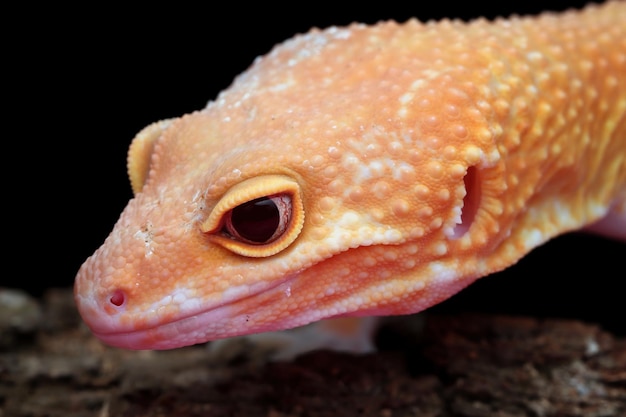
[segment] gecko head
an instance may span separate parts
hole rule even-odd
[[[457,64],[433,74],[430,57],[418,62],[401,48],[380,49],[375,38],[363,25],[341,30],[335,28],[294,38],[259,60],[203,111],[150,125],[136,136],[129,149],[128,168],[134,195],[104,244],[82,265],[75,282],[75,298],[82,317],[97,336],[110,345],[136,349],[165,349],[238,335],[294,327],[325,318],[348,315],[399,314],[418,311],[449,297],[471,281],[466,271],[477,269],[462,260],[479,243],[485,243],[484,234],[469,234],[485,186],[478,168],[496,163],[491,147],[493,132],[488,129],[472,83],[459,82],[447,72],[460,70]],[[376,26],[379,37],[400,30],[398,25]],[[430,51],[429,42],[425,40],[414,48]],[[392,69],[383,62],[395,62]]]

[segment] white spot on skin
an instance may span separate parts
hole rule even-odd
[[[414,95],[413,93],[409,92],[404,94],[399,98],[400,103],[403,104],[403,105],[408,103],[413,99]]]
[[[174,294],[173,299],[172,297],[173,302],[177,304],[181,304],[185,302],[186,298],[184,294],[180,293],[176,293],[178,294]]]
[[[447,246],[444,242],[440,242],[434,246],[433,250],[434,254],[439,255],[437,256],[442,256],[446,254],[448,250]]]
[[[294,57],[288,60],[287,66],[295,66],[303,60],[315,55],[319,54],[322,49],[331,41],[335,39],[340,40],[345,40],[350,38],[351,34],[349,29],[341,29],[337,27],[331,27],[323,32],[312,32],[302,35],[297,36],[289,40],[285,41],[280,49],[275,48],[267,57],[267,59],[285,50],[297,51]],[[259,56],[258,60],[266,59]]]
[[[337,222],[337,227],[344,229],[352,229],[359,226],[361,223],[361,216],[357,213],[353,211],[347,211]]]
[[[328,29],[327,33],[333,35],[335,39],[339,39],[346,40],[350,38],[351,36],[351,31],[347,29],[341,29],[337,27],[332,27]],[[361,28],[365,26],[361,24],[360,24],[356,27]]]
[[[368,246],[381,243],[397,243],[403,240],[403,236],[401,232],[395,229],[390,229],[388,225],[379,224],[369,213],[359,213],[355,211],[347,211],[338,219],[331,221],[326,228],[331,232],[321,240],[316,242],[316,246],[322,245],[330,252],[363,246]],[[365,258],[364,262],[369,262]]]
[[[284,83],[277,84],[267,89],[271,92],[278,92],[287,90],[295,85],[295,84],[292,79],[287,81],[288,82],[282,82]]]
[[[196,311],[202,308],[203,304],[200,300],[196,298],[191,298],[193,299],[188,299],[181,303],[180,306],[181,311]]]
[[[157,301],[156,301],[149,306],[146,311],[152,312],[152,317],[157,323],[160,315],[167,314],[173,310],[175,310],[181,313],[194,312],[202,308],[205,304],[201,298],[198,298],[194,290],[179,288]]]
[[[384,241],[393,242],[401,241],[402,239],[402,234],[399,230],[391,229],[384,232],[382,238]]]
[[[222,295],[222,301],[225,302],[238,299],[250,293],[250,288],[244,284],[239,286],[232,286],[225,289]]]
[[[449,265],[439,262],[432,262],[429,266],[433,282],[444,285],[451,282],[455,282],[457,280],[459,273],[456,269],[454,265]]]
[[[399,161],[395,166],[392,172],[393,179],[397,181],[401,181],[405,178],[413,174],[414,172],[414,167],[403,161]]]
[[[544,240],[543,234],[540,230],[536,229],[529,229],[525,234],[524,240],[524,244],[525,244],[527,249],[533,248],[541,244]]]
[[[352,185],[359,185],[372,179],[380,178],[384,178],[388,176],[390,171],[394,180],[400,180],[409,176],[414,172],[414,168],[407,163],[401,160],[397,160],[387,157],[372,159],[367,163],[361,161],[354,155],[350,154],[345,157],[343,162],[343,166],[347,172],[354,172],[352,179]]]
[[[154,250],[152,243],[153,234],[152,233],[152,226],[149,222],[145,227],[135,233],[134,236],[137,239],[139,239],[144,242],[145,248],[145,257],[148,258],[153,254]]]

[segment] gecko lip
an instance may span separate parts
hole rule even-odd
[[[298,274],[292,274],[277,282],[251,294],[212,306],[206,309],[190,312],[174,320],[142,328],[116,331],[117,324],[113,324],[109,321],[93,320],[88,321],[94,335],[103,342],[111,346],[135,350],[150,349],[158,350],[176,348],[223,338],[265,330],[253,322],[251,318],[256,310],[253,300],[246,308],[236,306],[249,300],[274,291],[284,294],[283,287],[295,278]]]

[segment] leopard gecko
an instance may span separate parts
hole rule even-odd
[[[133,349],[166,349],[236,336],[288,329],[327,319],[413,314],[449,298],[479,278],[506,268],[555,235],[585,228],[626,241],[626,2],[611,1],[579,10],[494,20],[420,22],[413,19],[400,24],[392,21],[315,29],[289,39],[258,59],[201,111],[154,123],[137,134],[128,152],[128,170],[134,195],[103,245],[80,268],[75,283],[75,299],[82,317],[94,334],[109,345]]]

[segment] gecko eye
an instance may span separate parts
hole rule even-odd
[[[222,232],[226,235],[253,244],[267,244],[279,238],[286,230],[289,225],[291,218],[291,196],[284,194],[258,198],[240,205],[231,210],[226,216],[225,222]]]
[[[229,189],[214,206],[208,217],[200,226],[201,231],[206,235],[208,239],[237,254],[252,257],[265,257],[273,255],[285,249],[296,239],[303,227],[304,213],[299,184],[289,177],[282,175],[265,175],[245,180]]]

